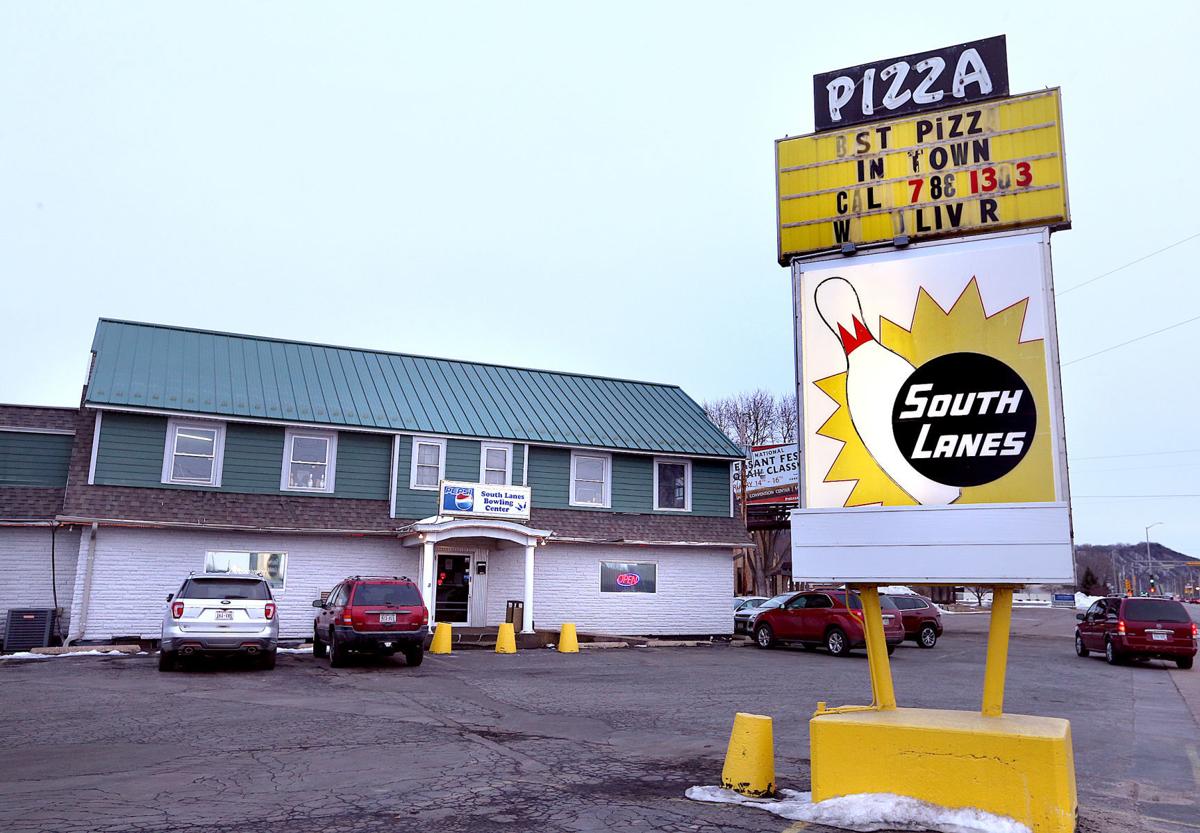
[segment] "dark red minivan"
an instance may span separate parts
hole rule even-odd
[[[1155,659],[1172,660],[1182,669],[1191,669],[1197,650],[1197,628],[1182,603],[1168,599],[1144,597],[1106,597],[1094,602],[1085,613],[1077,614],[1078,623],[1075,634],[1075,648],[1078,656],[1085,657],[1092,651],[1103,652],[1109,664],[1117,664],[1127,659]]]

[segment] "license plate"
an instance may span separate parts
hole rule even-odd
[[[233,616],[233,610],[217,610],[215,618],[219,621],[232,620]]]
[[[1162,633],[1151,633],[1152,640],[1161,641],[1168,641],[1168,634]]]
[[[893,617],[889,615],[882,616],[882,620],[885,625],[892,623]]]
[[[397,620],[397,614],[393,613],[383,613],[379,615],[379,620],[381,624],[394,624]]]

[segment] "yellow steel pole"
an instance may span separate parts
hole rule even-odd
[[[1013,598],[1013,587],[992,587],[992,606],[989,629],[982,704],[982,713],[986,716],[1000,716],[1003,711],[1004,692]]]
[[[881,606],[877,586],[871,585],[858,587],[863,609],[863,623],[867,646],[869,668],[875,707],[882,710],[897,709],[885,636],[883,630]]]

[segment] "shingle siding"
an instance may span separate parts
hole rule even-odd
[[[286,588],[276,591],[282,638],[311,638],[314,611],[311,602],[348,575],[406,575],[418,578],[418,550],[403,548],[396,538],[352,538],[339,536],[287,535],[209,531],[156,530],[105,527],[98,530],[93,567],[91,600],[85,622],[78,621],[84,640],[104,640],[127,636],[149,639],[159,638],[166,595],[175,592],[190,571],[202,571],[206,554],[209,550],[287,552]],[[86,567],[87,539],[84,535],[75,576],[75,610],[79,610]]]
[[[51,549],[51,530],[47,527],[0,527],[0,640],[6,627],[7,611],[12,608],[51,608],[55,607],[52,586]],[[60,629],[65,636],[69,621],[79,548],[80,532],[76,529],[59,529],[54,532],[54,575],[56,579],[58,605],[64,609]]]

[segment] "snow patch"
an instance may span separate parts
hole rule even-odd
[[[1103,597],[1097,596],[1090,596],[1080,592],[1075,592],[1075,608],[1079,611],[1086,611],[1090,606]]]
[[[70,652],[56,654],[43,654],[31,652],[18,652],[4,655],[0,655],[0,659],[8,660],[13,659],[25,660],[30,659],[50,659],[87,656],[146,656],[147,652],[140,651],[135,653],[109,650],[90,650],[86,651]]]
[[[278,653],[303,654],[311,654],[313,650],[312,645],[304,646],[292,648],[286,648],[282,647],[276,649]]]
[[[809,792],[779,790],[779,799],[753,799],[716,786],[690,787],[685,794],[687,798],[703,802],[735,804],[757,808],[787,819],[831,826],[856,831],[898,830],[903,831],[935,831],[939,833],[1031,833],[1028,827],[1012,819],[972,808],[945,808],[909,797],[883,793],[868,793],[845,796],[814,803]]]
[[[902,595],[921,595],[910,587],[901,585],[889,585],[887,586],[880,586],[877,588],[879,592],[887,594]]]

